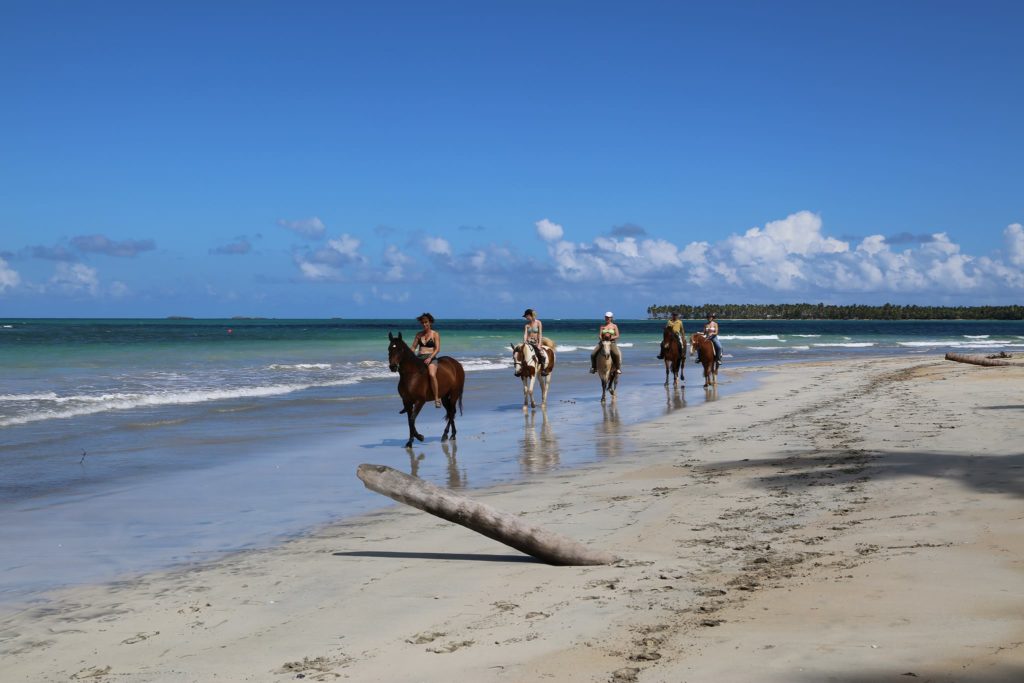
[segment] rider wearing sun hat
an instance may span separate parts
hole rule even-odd
[[[543,337],[543,324],[536,316],[534,309],[528,307],[524,312],[522,316],[527,321],[524,327],[524,342],[531,346],[539,362],[540,370],[543,372],[545,366],[546,354],[541,348]]]
[[[612,367],[615,374],[621,374],[621,370],[622,360],[621,353],[617,346],[617,340],[620,336],[618,327],[614,322],[614,316],[612,311],[605,312],[604,323],[599,329],[599,341],[591,353],[591,364],[590,373],[596,373],[596,358],[601,349],[601,341],[611,341],[610,348],[612,360]]]

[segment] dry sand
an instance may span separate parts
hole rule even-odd
[[[131,582],[74,589],[0,621],[3,681],[281,681],[285,680],[464,681],[1024,681],[1024,365],[988,369],[927,357],[780,366],[759,388],[630,428],[607,424],[606,458],[594,466],[473,493],[474,497],[625,558],[613,567],[557,568],[539,564],[472,532],[409,509],[393,509],[335,525],[270,550],[242,553],[207,566],[147,575]]]

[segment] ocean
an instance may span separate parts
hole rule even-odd
[[[158,568],[206,560],[236,550],[263,546],[336,519],[386,505],[388,501],[365,490],[353,474],[360,461],[387,464],[455,489],[532,478],[627,452],[619,429],[676,410],[682,419],[694,419],[691,407],[715,398],[702,392],[698,367],[688,362],[686,389],[665,389],[663,365],[655,359],[664,321],[619,321],[625,372],[616,404],[600,405],[598,382],[586,372],[599,321],[544,319],[545,335],[556,341],[559,355],[548,411],[523,414],[521,383],[512,376],[509,344],[522,339],[520,320],[438,320],[443,355],[454,355],[467,369],[467,388],[457,444],[440,444],[441,414],[426,406],[417,425],[428,440],[406,452],[407,429],[386,357],[387,332],[401,332],[409,339],[420,327],[412,320],[0,320],[0,506],[0,604],[16,605],[60,586],[115,579]],[[721,321],[725,359],[718,396],[739,393],[751,385],[729,379],[729,367],[899,354],[940,355],[946,352],[1024,352],[1024,321]],[[700,330],[699,321],[684,321],[688,332]]]

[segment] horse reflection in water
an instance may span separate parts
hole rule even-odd
[[[408,456],[410,461],[410,475],[419,478],[419,468],[420,464],[425,458],[425,453],[414,454],[413,449],[407,449]]]
[[[621,423],[619,419],[617,403],[613,401],[607,404],[602,404],[602,421],[598,427],[597,451],[600,456],[611,457],[621,455],[623,448],[621,433]]]
[[[541,413],[541,422],[539,438],[535,426],[535,413],[524,414],[524,427],[523,438],[520,443],[521,447],[520,465],[523,473],[540,473],[549,471],[557,467],[560,461],[559,442],[549,423],[546,410],[542,408]]]
[[[460,470],[457,460],[457,453],[458,447],[455,441],[450,442],[442,442],[441,446],[447,460],[447,484],[449,489],[457,489],[466,487],[468,484],[468,478],[465,469]]]
[[[665,384],[666,404],[666,415],[675,411],[686,407],[686,402],[683,393],[678,385],[669,386]]]
[[[447,485],[448,489],[458,489],[467,486],[468,479],[465,470],[460,470],[457,461],[457,446],[455,442],[442,442],[441,447],[446,457]],[[425,453],[414,454],[413,449],[408,449],[411,476],[418,477],[421,463],[425,460]]]

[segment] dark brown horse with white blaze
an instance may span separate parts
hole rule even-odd
[[[695,333],[691,336],[690,351],[691,354],[697,353],[698,361],[702,363],[705,382],[703,387],[713,386],[717,386],[717,374],[719,365],[716,359],[714,344],[706,337],[701,333]]]
[[[542,407],[546,407],[548,393],[556,359],[553,343],[545,337],[540,347],[541,353],[545,354],[543,372],[533,347],[529,343],[512,344],[514,375],[522,379],[524,396],[523,410],[526,411],[528,407],[535,409],[536,405],[533,396],[533,392],[535,381],[539,381],[541,389],[541,401]]]
[[[671,329],[666,327],[664,331],[661,348],[665,366],[665,385],[668,386],[670,375],[673,379],[673,383],[685,382],[683,375],[686,354],[685,349],[678,336]]]
[[[415,422],[417,416],[425,403],[433,401],[434,397],[428,370],[426,364],[415,355],[403,339],[401,333],[394,337],[389,331],[389,341],[388,354],[390,371],[399,373],[398,391],[403,403],[403,412],[407,415],[409,430],[409,439],[404,446],[410,449],[414,438],[423,441],[424,437],[416,431]],[[436,376],[438,387],[438,395],[446,411],[446,424],[441,441],[447,441],[449,437],[454,440],[456,436],[455,416],[456,406],[462,414],[462,398],[465,380],[465,373],[461,364],[453,358],[446,356],[436,358],[437,367]]]

